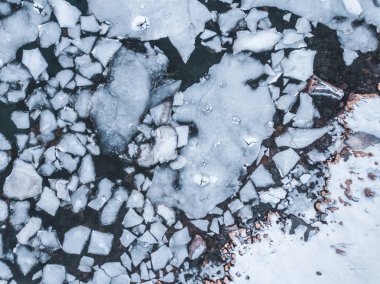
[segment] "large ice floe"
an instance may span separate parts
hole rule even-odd
[[[238,257],[236,270],[230,270],[229,253],[241,249],[238,237],[255,242],[254,233],[263,228],[272,235],[273,244],[288,256],[292,242],[300,250],[308,245],[298,240],[301,225],[303,239],[311,237],[320,225],[323,238],[303,251],[302,260],[314,257],[317,246],[323,246],[321,257],[331,257],[329,246],[339,254],[351,247],[340,240],[344,234],[352,235],[350,242],[357,243],[356,221],[348,222],[347,230],[334,235],[340,221],[346,222],[351,211],[346,208],[333,217],[334,198],[346,205],[363,197],[358,218],[376,213],[377,193],[366,178],[366,188],[345,188],[346,202],[331,188],[331,198],[327,195],[326,186],[338,188],[355,163],[365,166],[364,157],[370,157],[368,177],[378,179],[377,158],[362,150],[376,152],[380,137],[377,125],[379,101],[371,95],[349,98],[349,112],[335,119],[349,95],[328,82],[319,67],[326,50],[314,42],[325,42],[320,27],[335,35],[334,58],[344,68],[357,62],[378,47],[380,5],[378,1],[356,0],[277,1],[245,0],[240,1],[156,0],[126,1],[7,0],[0,2],[0,198],[0,281],[7,283],[202,283],[206,281],[239,281],[238,271],[261,283],[276,282],[279,278],[266,276],[268,271],[286,271],[288,259],[273,257],[265,242],[256,247],[254,270],[244,271],[249,254]],[[367,268],[356,274],[349,272],[344,279],[355,279],[356,283],[378,280],[374,269],[363,259]],[[320,268],[327,281],[339,283],[333,276],[329,262]],[[328,165],[327,161],[338,152],[341,157],[349,151],[353,156]],[[334,254],[331,258],[343,272],[347,264]],[[264,220],[270,210],[270,218],[282,224],[270,228]],[[357,250],[368,251],[368,247],[360,244],[348,262],[354,265]],[[297,230],[296,237],[283,236],[280,229]],[[344,127],[354,132],[343,142]],[[225,241],[230,239],[238,246],[234,249]],[[304,280],[319,278],[320,274],[314,274]],[[371,232],[372,221],[365,226]],[[362,181],[359,175],[352,183]],[[351,149],[342,153],[345,145]]]

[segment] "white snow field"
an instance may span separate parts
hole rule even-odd
[[[92,283],[203,283],[212,279],[227,282],[232,276],[236,283],[316,283],[320,282],[378,283],[379,275],[374,266],[378,252],[378,194],[374,185],[378,179],[379,99],[373,95],[355,97],[347,102],[348,93],[326,82],[321,66],[330,60],[352,77],[358,72],[356,64],[370,61],[378,47],[378,34],[380,30],[380,2],[375,0],[290,0],[286,1],[260,0],[142,0],[138,1],[102,0],[1,0],[0,6],[0,190],[0,283]],[[249,248],[246,254],[237,257],[235,267],[230,270],[223,267],[227,262],[223,252],[236,229],[250,230],[261,223],[261,233],[267,232],[270,237]],[[269,211],[289,229],[294,219],[301,223],[294,234],[283,234],[283,225],[264,226],[264,219]],[[305,228],[308,236],[316,232],[311,226],[318,226],[320,232],[305,242],[300,238]],[[338,155],[335,164],[326,162],[345,147],[350,147],[349,153]],[[321,30],[327,31],[336,43],[326,43]],[[378,62],[371,62],[371,73],[378,74]],[[353,132],[346,141],[342,139],[345,127]],[[212,276],[212,268],[222,266],[223,273]],[[332,74],[334,82],[346,79],[342,74]],[[336,118],[345,103],[350,111]],[[323,190],[328,186],[330,195]]]

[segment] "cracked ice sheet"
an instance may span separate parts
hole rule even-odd
[[[125,48],[121,48],[116,55],[111,67],[111,76],[113,79],[110,84],[99,87],[97,91],[91,99],[92,104],[91,117],[95,122],[97,128],[100,133],[102,145],[105,151],[122,151],[136,132],[139,121],[149,102],[152,81],[155,74],[165,71],[167,60],[166,56],[161,53],[146,55],[134,52]]]
[[[252,90],[245,82],[250,79],[258,78],[264,71],[263,65],[256,60],[243,54],[235,55],[225,55],[219,64],[212,67],[209,72],[210,78],[192,86],[184,92],[184,104],[177,109],[173,118],[181,123],[187,123],[194,122],[198,130],[197,137],[190,140],[188,146],[183,150],[182,155],[187,161],[187,165],[179,172],[179,181],[180,189],[175,189],[172,185],[177,177],[177,172],[164,167],[156,168],[151,188],[148,192],[148,196],[153,203],[163,203],[170,207],[176,207],[183,210],[189,217],[200,218],[204,216],[218,204],[222,202],[239,189],[238,178],[241,174],[245,164],[252,164],[257,158],[260,148],[261,142],[272,134],[274,129],[270,127],[275,110],[268,88],[262,87]]]
[[[133,1],[115,0],[111,1],[95,0],[88,0],[89,11],[95,15],[99,21],[108,21],[112,23],[108,36],[131,37],[135,37],[139,38],[143,41],[156,40],[162,38],[168,37],[172,43],[177,49],[185,63],[186,63],[194,49],[195,37],[204,30],[205,23],[211,19],[211,14],[204,5],[196,0],[163,0],[157,1],[153,0]]]

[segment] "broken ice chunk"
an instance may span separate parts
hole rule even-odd
[[[166,265],[173,256],[171,251],[166,245],[162,245],[158,250],[154,251],[151,255],[152,266],[154,270],[157,270],[165,268]]]
[[[4,135],[0,133],[0,150],[7,151],[7,150],[11,150],[12,147],[11,146],[10,142],[6,139]]]
[[[59,41],[61,34],[61,30],[59,26],[56,22],[51,21],[39,26],[39,34],[40,44],[42,48],[47,48],[56,43]]]
[[[142,223],[143,222],[143,218],[139,215],[138,215],[134,209],[129,209],[125,216],[123,221],[122,223],[125,228],[128,228],[133,227]]]
[[[36,205],[43,210],[49,214],[53,216],[55,216],[56,212],[59,208],[60,202],[56,195],[54,191],[47,187],[45,187],[41,195],[39,200]]]
[[[94,258],[89,257],[87,256],[83,256],[80,260],[80,262],[78,268],[79,271],[88,273],[92,271],[92,268],[94,264]]]
[[[18,245],[17,244],[15,251],[15,253],[17,257],[17,263],[19,266],[21,271],[24,275],[28,274],[33,267],[38,263],[38,259],[37,258],[26,246]]]
[[[109,233],[104,233],[97,231],[92,231],[91,236],[90,242],[88,250],[88,253],[102,255],[108,255],[112,247],[112,243],[114,236],[113,234]]]
[[[61,247],[56,231],[52,231],[40,230],[37,234],[37,235],[40,240],[42,245],[46,248],[50,250],[56,250],[60,248]]]
[[[102,67],[106,67],[114,55],[122,45],[119,40],[109,39],[105,39],[101,38],[96,44],[93,50],[92,51],[92,55],[104,66]]]
[[[40,130],[42,134],[48,134],[57,129],[57,120],[55,119],[55,115],[49,110],[44,110],[40,115]]]
[[[33,237],[41,227],[42,221],[41,219],[36,217],[32,217],[28,222],[21,230],[16,236],[19,243],[22,244],[26,245],[31,237]]]
[[[0,261],[0,279],[3,280],[9,280],[13,275],[10,269],[6,263],[2,261]],[[13,282],[8,282],[11,283]],[[4,283],[6,283],[5,281]]]
[[[258,195],[254,186],[252,182],[252,181],[249,180],[245,186],[241,189],[240,194],[240,200],[243,202],[247,202],[252,200],[253,199],[258,198]]]
[[[3,151],[0,151],[0,172],[2,172],[8,165],[11,160],[11,158],[9,154]]]
[[[89,155],[84,156],[79,170],[79,177],[80,181],[82,184],[86,184],[95,181],[96,176],[94,163],[92,158],[91,155],[87,154]]]
[[[130,195],[128,199],[127,204],[126,206],[129,208],[142,208],[144,205],[144,197],[142,193],[136,190],[133,190]]]
[[[104,263],[101,267],[101,269],[103,269],[106,274],[112,278],[114,278],[122,274],[126,273],[126,269],[118,262],[106,262],[108,263]],[[113,280],[112,283],[114,282]]]
[[[314,123],[313,119],[319,116],[319,114],[315,107],[314,107],[312,98],[309,95],[305,93],[301,93],[300,96],[300,104],[297,110],[296,116],[293,119],[294,123],[293,121],[292,127],[303,128],[310,128],[312,127]]]
[[[81,12],[74,6],[70,4],[64,0],[49,0],[49,1],[52,5],[54,12],[55,15],[61,28],[71,28],[75,26],[78,20],[81,15]]]
[[[268,190],[259,192],[260,200],[263,203],[269,203],[274,207],[283,199],[286,197],[287,193],[285,189],[278,187],[280,188],[271,188]]]
[[[228,208],[229,208],[232,214],[236,213],[237,211],[241,209],[244,205],[239,199],[236,199],[234,200],[228,204]]]
[[[29,70],[34,79],[37,80],[41,73],[46,69],[48,65],[46,61],[38,48],[34,49],[28,50],[23,50],[22,61],[22,62]]]
[[[234,9],[229,10],[226,12],[219,15],[218,20],[219,27],[223,34],[227,34],[237,26],[238,22],[244,18],[245,14],[241,9],[237,8],[232,8]]]
[[[200,220],[192,220],[191,223],[195,226],[201,230],[205,232],[207,232],[209,223],[207,220],[203,220],[199,219]]]
[[[161,204],[157,206],[157,214],[161,216],[166,222],[166,224],[170,226],[170,225],[174,224],[176,219],[174,211],[166,206],[162,204]]]
[[[132,245],[133,241],[137,239],[137,237],[129,231],[124,229],[121,237],[120,238],[120,242],[123,246],[127,248],[131,243]]]
[[[87,185],[82,185],[80,188],[71,195],[71,200],[72,210],[74,213],[78,213],[79,212],[86,207],[88,198],[89,189]]]
[[[316,51],[309,50],[305,49],[301,49],[299,50],[295,50],[290,52],[289,56],[283,59],[281,63],[284,71],[284,77],[288,77],[302,81],[306,81],[313,73],[313,66],[314,58]]]
[[[71,254],[81,254],[82,251],[90,235],[91,231],[90,229],[84,226],[80,225],[72,228],[64,234],[64,239],[62,248],[66,253]]]
[[[14,111],[11,115],[11,119],[18,129],[27,129],[30,127],[29,114],[29,113],[21,111]]]
[[[323,128],[309,129],[304,129],[288,128],[287,132],[275,138],[275,141],[278,147],[282,147],[284,146],[293,148],[298,149],[306,147],[310,145],[329,131],[328,126]]]
[[[273,48],[282,37],[281,33],[277,32],[276,29],[267,29],[269,30],[264,30],[253,33],[247,31],[243,31],[237,32],[237,38],[234,43],[233,50],[234,54],[238,53],[242,51],[251,51],[257,53],[265,51],[272,50]]]
[[[157,126],[165,124],[167,124],[168,121],[171,113],[171,103],[169,102],[165,102],[163,103],[158,105],[150,109],[150,113],[154,122]]]
[[[21,160],[16,160],[13,165],[12,173],[6,178],[3,188],[4,194],[8,197],[13,199],[22,200],[29,198],[34,197],[38,195],[42,192],[42,179],[35,170],[31,164],[26,163]]]
[[[194,239],[190,245],[189,250],[189,258],[192,260],[194,260],[200,257],[206,250],[206,244],[202,237],[200,235],[196,235]]]
[[[363,10],[361,6],[359,1],[357,0],[343,0],[344,7],[345,7],[348,12],[357,16],[360,16],[363,12]]]
[[[112,194],[112,188],[114,184],[114,183],[109,180],[110,179],[104,178],[106,179],[102,179],[98,185],[98,190],[97,197],[90,202],[89,202],[88,206],[93,209],[99,211],[110,198]]]
[[[280,152],[273,156],[273,160],[275,163],[279,171],[281,176],[284,177],[288,174],[297,163],[300,159],[299,155],[292,149],[290,148],[281,152]]]
[[[80,19],[81,26],[81,30],[88,32],[95,33],[99,31],[100,29],[100,27],[96,19],[93,15],[89,16],[81,16]]]
[[[43,268],[43,272],[42,279],[41,283],[47,283],[62,284],[65,282],[66,278],[66,271],[64,266],[55,264],[48,264]]]
[[[257,168],[252,174],[250,178],[251,178],[252,182],[258,187],[266,187],[274,184],[274,181],[270,172],[262,165],[261,165],[257,167]]]
[[[8,206],[6,202],[1,199],[0,200],[0,222],[5,221],[8,217]]]

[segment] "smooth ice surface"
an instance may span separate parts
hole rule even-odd
[[[282,151],[278,153],[273,156],[273,160],[275,163],[279,171],[281,176],[284,177],[289,173],[298,162],[300,158],[300,157],[293,149],[289,148],[289,149]]]
[[[105,2],[101,0],[89,0],[89,9],[101,22],[106,20],[112,23],[108,36],[133,37],[137,37],[144,41],[149,40],[156,40],[162,38],[168,37],[172,43],[178,50],[184,62],[186,62],[194,49],[194,44],[196,36],[204,30],[205,23],[211,19],[211,14],[203,4],[196,0],[170,0],[152,1],[148,0],[138,1],[129,1],[117,0],[110,2]]]
[[[170,187],[176,177],[176,172],[164,167],[156,168],[151,187],[148,192],[149,199],[155,203],[161,203],[184,210],[189,217],[199,218],[205,216],[211,209],[231,195],[238,187],[237,179],[245,162],[250,164],[255,161],[260,149],[261,142],[272,134],[273,130],[268,124],[272,119],[275,111],[268,87],[263,87],[253,90],[246,84],[246,80],[258,78],[263,73],[263,67],[258,61],[241,54],[236,56],[225,55],[220,64],[212,67],[209,72],[210,78],[187,89],[184,93],[184,104],[175,111],[174,119],[183,123],[194,122],[198,129],[198,136],[187,145],[182,154],[188,161],[187,165],[180,171],[180,180],[181,188],[178,190]],[[192,202],[188,202],[191,198]]]
[[[63,246],[62,248],[66,253],[71,254],[81,254],[82,251],[87,241],[90,236],[91,230],[88,228],[84,226],[80,225],[80,226],[75,227],[66,232],[64,236]]]
[[[287,132],[275,138],[275,141],[278,147],[286,146],[291,148],[298,149],[306,147],[310,145],[327,133],[329,129],[326,127],[323,128],[307,129],[288,128]]]

